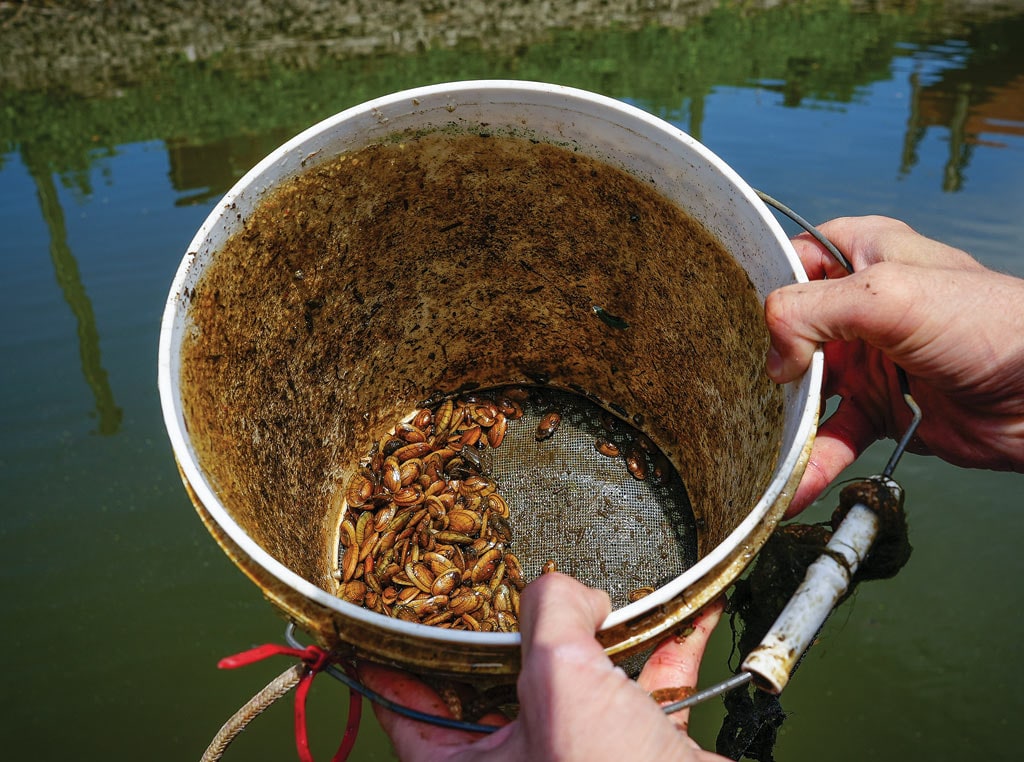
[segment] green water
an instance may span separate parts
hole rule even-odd
[[[287,137],[344,107],[403,88],[456,79],[502,77],[542,80],[578,86],[631,102],[692,132],[751,183],[816,221],[844,214],[885,213],[969,251],[991,266],[1024,276],[1024,8],[991,21],[921,4],[885,13],[857,13],[844,3],[818,2],[759,12],[723,7],[681,29],[554,31],[505,55],[467,48],[324,62],[301,70],[268,62],[256,71],[181,62],[108,98],[82,99],[53,92],[0,92],[0,256],[4,269],[0,418],[4,516],[0,522],[0,576],[6,612],[0,651],[2,747],[11,759],[197,759],[222,721],[288,662],[271,662],[231,672],[214,668],[220,656],[283,637],[282,622],[203,530],[181,486],[160,417],[156,387],[157,325],[173,274],[195,230],[234,180]],[[832,620],[785,693],[787,719],[776,753],[781,760],[1017,759],[1015,722],[1024,709],[1024,693],[1013,655],[1024,636],[1021,603],[1024,477],[956,469],[909,456],[896,473],[906,490],[915,555],[897,579],[867,584]],[[294,759],[290,705],[284,701],[252,724],[225,759]],[[311,692],[311,732],[316,757],[329,758],[339,735],[347,691],[323,677]],[[390,759],[387,742],[372,721],[365,721],[353,759]],[[722,709],[710,703],[694,711],[693,732],[712,746]],[[729,643],[723,628],[708,655],[704,683],[725,677]],[[891,445],[877,445],[852,472],[878,472]],[[814,516],[831,510],[829,497]]]

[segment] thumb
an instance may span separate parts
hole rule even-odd
[[[537,651],[545,649],[562,649],[562,654],[578,652],[578,658],[585,661],[593,659],[607,661],[604,651],[595,638],[595,632],[611,609],[607,593],[589,588],[564,573],[543,574],[527,586],[523,593],[521,603],[522,610],[521,623],[523,661],[528,663]]]

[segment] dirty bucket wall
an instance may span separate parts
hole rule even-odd
[[[286,145],[241,181],[196,237],[180,275],[165,325],[170,383],[180,373],[180,417],[187,434],[187,451],[231,521],[272,558],[319,589],[332,591],[343,486],[371,444],[431,393],[505,384],[544,384],[580,391],[627,415],[665,451],[680,470],[698,520],[700,556],[706,556],[736,530],[773,484],[767,523],[774,524],[809,442],[806,392],[778,389],[762,372],[767,340],[760,307],[767,290],[795,278],[786,256],[765,257],[764,214],[728,188],[735,180],[697,167],[705,157],[685,154],[655,119],[616,124],[606,101],[563,89],[499,84],[427,89],[322,124]],[[760,529],[736,550],[744,564],[765,534]],[[209,525],[233,556],[240,550],[232,540],[206,516]],[[264,570],[254,569],[243,551],[236,560],[265,587]],[[340,627],[310,627],[327,641]],[[666,201],[666,196],[691,212],[699,223]]]
[[[192,440],[249,534],[316,585],[329,586],[329,541],[336,531],[343,485],[372,443],[434,391],[542,382],[582,390],[624,409],[676,458],[704,526],[705,543],[717,544],[756,499],[774,465],[781,421],[781,394],[761,370],[767,345],[757,295],[743,271],[705,231],[655,192],[623,172],[560,147],[514,138],[436,133],[386,145],[313,169],[266,200],[221,251],[196,289],[190,312],[198,330],[183,346],[183,390]]]

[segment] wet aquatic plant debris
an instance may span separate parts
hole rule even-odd
[[[837,606],[850,597],[861,581],[891,578],[908,562],[911,553],[902,492],[897,496],[879,479],[869,478],[850,483],[841,491],[839,503],[828,525],[789,524],[778,529],[760,552],[750,573],[736,583],[727,607],[734,636],[734,651],[745,656],[758,645],[804,579],[807,569],[823,552],[832,535],[852,506],[859,503],[874,511],[880,521],[878,535],[867,557],[857,570],[846,593]],[[716,752],[736,760],[747,758],[764,762],[774,762],[774,749],[778,732],[786,717],[779,697],[749,686],[742,686],[726,694],[724,698],[727,713],[717,739]]]

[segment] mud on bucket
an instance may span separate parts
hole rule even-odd
[[[463,484],[484,473],[508,505],[506,549],[514,550],[528,579],[549,559],[590,585],[607,588],[617,605],[598,635],[614,659],[644,649],[722,593],[756,554],[785,510],[805,464],[817,421],[820,356],[802,380],[779,388],[766,377],[763,301],[771,289],[806,278],[784,232],[749,187],[724,163],[682,131],[632,106],[584,91],[527,82],[483,81],[438,85],[392,95],[346,110],[297,136],[262,161],[225,196],[197,233],[175,277],[162,322],[159,379],[165,421],[186,487],[203,521],[222,548],[280,610],[323,645],[424,672],[495,679],[517,672],[519,635],[476,619],[442,615],[436,627],[396,615],[395,593],[420,599],[443,569],[435,567],[423,591],[416,590],[405,565],[456,562],[466,583],[496,589],[492,579],[469,572],[482,550],[459,545],[445,510],[482,509],[472,496],[424,513],[424,455],[446,447],[446,478]],[[510,394],[522,399],[499,446],[478,450],[470,411],[459,430],[434,431],[443,405],[473,405]],[[380,480],[381,459],[417,414],[431,446],[402,460],[419,461],[415,476]],[[395,514],[412,507],[416,522],[397,555],[379,549]],[[392,513],[362,521],[359,540],[366,546],[343,572],[352,522],[369,508]],[[360,606],[338,596],[344,582],[365,578],[377,591]],[[369,477],[374,495],[348,500]],[[562,419],[557,431],[542,435],[554,412]],[[399,506],[391,498],[405,485],[413,489]]]

